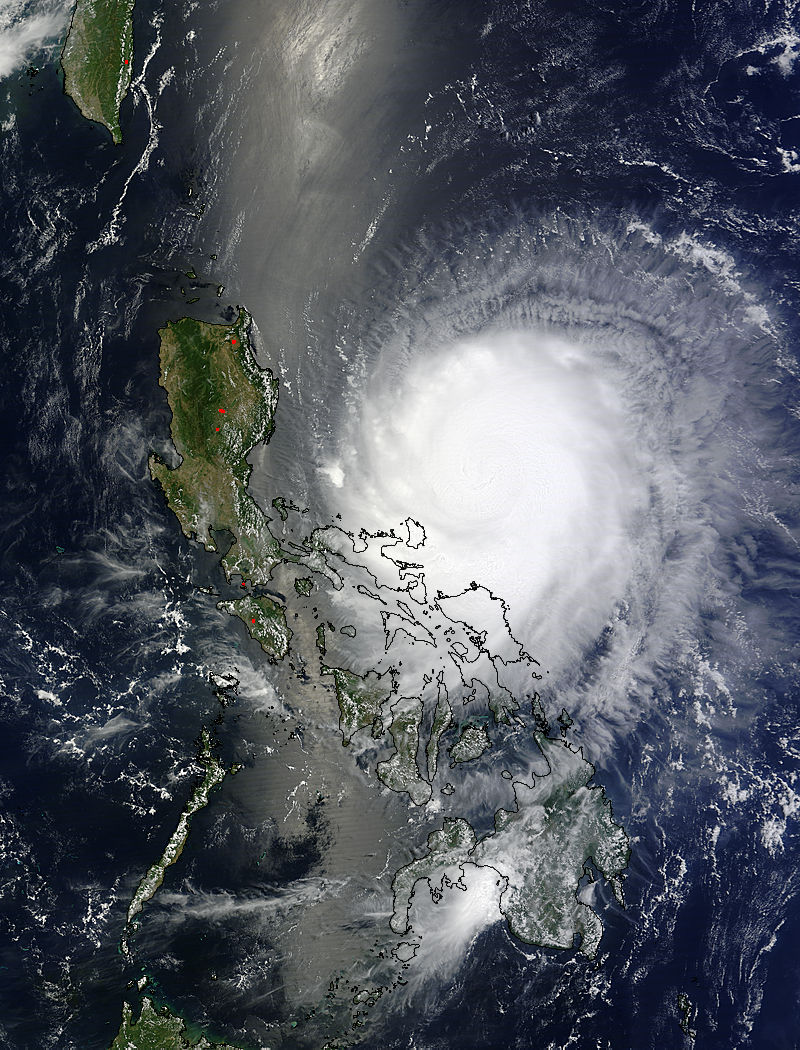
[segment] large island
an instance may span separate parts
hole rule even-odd
[[[130,86],[133,60],[133,11],[136,0],[77,0],[62,55],[62,65],[65,77],[64,90],[75,102],[86,118],[102,124],[110,131],[115,144],[121,143],[120,106]]]
[[[149,998],[143,997],[139,1017],[135,1021],[130,1005],[126,1002],[123,1007],[123,1017],[120,1029],[112,1045],[110,1050],[213,1050],[238,1050],[229,1044],[212,1043],[204,1036],[190,1038],[184,1021],[174,1015],[165,1007],[157,1008]]]

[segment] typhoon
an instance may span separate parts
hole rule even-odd
[[[547,217],[519,209],[510,220],[438,232],[434,248],[409,245],[380,290],[389,307],[376,325],[334,334],[348,362],[341,398],[321,400],[308,434],[307,500],[329,523],[293,545],[315,553],[308,565],[327,579],[313,599],[327,619],[316,643],[335,688],[342,739],[363,772],[403,799],[417,844],[410,863],[390,862],[371,917],[357,919],[366,888],[342,873],[338,905],[361,930],[344,950],[338,940],[314,957],[316,981],[323,984],[321,958],[334,955],[370,1009],[369,1024],[384,1032],[398,1010],[441,1009],[444,990],[500,929],[528,961],[532,945],[596,956],[603,946],[602,920],[624,904],[630,841],[614,818],[590,762],[636,750],[641,726],[660,726],[667,688],[699,726],[753,718],[722,672],[744,674],[782,640],[747,606],[724,564],[730,537],[768,500],[771,525],[787,532],[780,474],[784,436],[778,425],[786,368],[777,324],[737,273],[733,258],[696,237],[663,235],[632,214],[617,222],[595,212]],[[331,926],[325,893],[312,905],[302,893],[277,926],[306,965],[309,929]],[[695,792],[744,792],[708,740],[703,760],[683,781]],[[293,963],[285,966],[295,1002],[307,1003],[315,987]],[[677,790],[683,758],[675,758],[656,778],[669,799]],[[356,957],[373,937],[380,958],[365,969]],[[333,379],[302,375],[307,396]],[[304,708],[321,730],[327,716]],[[713,645],[704,634],[709,618],[716,624]],[[400,941],[387,940],[382,914]],[[645,929],[663,904],[655,898]],[[747,637],[759,629],[759,653]]]
[[[391,528],[409,514],[425,524],[428,543],[417,553],[429,585],[450,594],[477,580],[508,602],[510,624],[549,675],[547,686],[607,746],[617,726],[630,728],[650,702],[654,666],[681,658],[710,609],[723,611],[731,637],[738,628],[729,583],[715,566],[722,540],[770,482],[770,463],[749,460],[754,444],[774,449],[781,442],[772,422],[765,364],[778,383],[780,367],[767,348],[775,331],[763,306],[736,282],[731,258],[685,235],[665,240],[639,219],[613,225],[598,216],[544,218],[519,216],[509,229],[473,229],[439,261],[408,255],[407,269],[426,273],[426,281],[409,290],[388,331],[367,335],[359,348],[365,374],[338,421],[338,457],[322,463],[320,472],[330,500],[355,527]]]
[[[0,15],[4,309],[0,314],[6,442],[0,617],[0,897],[0,1042],[12,1050],[184,1050],[187,1045],[255,1050],[521,1050],[595,1047],[599,1050],[793,1050],[800,1025],[795,984],[800,892],[797,581],[800,561],[800,220],[800,27],[793,3],[541,0],[334,0],[175,5],[158,0],[14,1]]]

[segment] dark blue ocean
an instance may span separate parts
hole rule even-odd
[[[203,8],[136,2],[134,87],[122,107],[123,144],[117,148],[66,99],[53,51],[33,55],[2,82],[0,230],[3,451],[0,573],[0,1046],[15,1050],[108,1048],[143,975],[152,996],[213,1038],[252,1047],[317,1048],[340,1032],[291,1022],[302,1013],[285,973],[300,951],[282,941],[270,908],[310,893],[329,876],[338,830],[333,802],[312,811],[299,835],[281,832],[287,784],[269,763],[297,755],[306,718],[289,694],[273,719],[271,670],[242,630],[213,607],[234,594],[212,554],[185,539],[146,467],[150,451],[169,456],[169,408],[158,382],[158,328],[185,313],[220,322],[240,303],[254,315],[260,357],[286,379],[270,462],[253,457],[265,488],[335,514],[304,466],[314,440],[331,436],[348,381],[337,348],[360,341],[368,358],[385,334],[450,313],[455,328],[508,317],[621,332],[647,286],[656,306],[622,349],[641,412],[674,423],[669,443],[683,517],[660,521],[653,572],[616,620],[542,691],[551,715],[565,705],[576,717],[576,735],[632,844],[623,910],[600,879],[591,898],[606,927],[597,960],[518,944],[501,921],[480,932],[453,966],[413,995],[386,995],[351,1045],[377,1050],[471,1048],[786,1050],[800,1046],[799,688],[800,398],[799,368],[800,28],[790,6],[705,3],[404,3],[303,5],[240,3]],[[195,756],[202,727],[211,728],[219,760],[244,766],[195,818],[185,852],[144,914],[127,961],[119,950],[130,894],[161,851],[201,773]],[[340,103],[313,85],[337,45],[347,52]],[[313,63],[284,59],[281,34],[303,42],[322,26]],[[532,263],[495,272],[480,252]],[[242,689],[219,690],[225,674],[245,681]],[[467,307],[464,287],[484,285]]]

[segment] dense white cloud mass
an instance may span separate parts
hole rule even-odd
[[[536,331],[490,331],[430,354],[422,351],[398,380],[380,375],[360,414],[351,452],[343,462],[345,496],[362,524],[374,529],[411,515],[425,525],[428,540],[415,557],[425,565],[428,588],[457,594],[476,579],[509,602],[516,623],[554,615],[571,617],[574,629],[587,638],[597,633],[615,598],[625,589],[632,567],[630,531],[648,499],[645,463],[637,454],[618,394],[582,346]]]
[[[762,378],[779,372],[776,341],[763,307],[739,282],[733,259],[684,234],[667,241],[640,220],[606,227],[593,215],[574,220],[519,219],[500,229],[448,230],[439,243],[424,243],[396,259],[402,282],[393,302],[388,286],[381,320],[351,351],[349,388],[330,438],[318,430],[323,497],[349,530],[396,530],[409,515],[424,525],[428,541],[402,555],[423,565],[429,594],[458,592],[475,580],[506,601],[513,633],[548,674],[547,683],[598,747],[639,717],[652,691],[655,668],[686,658],[702,617],[710,612],[731,624],[718,638],[740,647],[742,634],[730,577],[716,568],[729,537],[761,502],[781,504],[771,461],[753,456],[753,446],[780,447],[769,410],[772,389]]]
[[[0,4],[0,78],[5,78],[22,66],[36,52],[47,45],[56,43],[65,31],[68,15],[68,5],[51,3],[33,4],[17,0]]]

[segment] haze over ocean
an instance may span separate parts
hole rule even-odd
[[[370,1050],[560,1047],[789,1050],[797,1045],[798,579],[800,425],[797,180],[800,176],[800,35],[791,4],[564,3],[330,0],[197,6],[136,0],[134,81],[121,110],[122,146],[82,118],[62,89],[55,58],[70,12],[61,5],[16,4],[0,16],[4,310],[0,311],[5,419],[0,670],[1,1042],[14,1050],[108,1048],[143,975],[148,995],[219,1040],[272,1050],[351,1045]],[[186,538],[146,465],[152,450],[174,467],[168,399],[159,383],[159,328],[183,314],[230,326],[240,305],[252,314],[254,351],[281,384],[274,437],[251,452],[251,491],[277,534],[308,562],[282,565],[262,591],[287,610],[291,655],[272,665],[241,623],[216,606],[241,597],[240,579],[226,580],[216,555]],[[205,725],[224,768],[242,766],[194,817],[184,851],[142,913],[128,960],[117,950],[132,892],[171,836],[198,780],[197,741]],[[397,935],[396,873],[437,856],[430,835],[467,819],[495,868],[458,854],[413,892],[408,934]],[[340,700],[321,664],[397,682],[390,701],[342,747]],[[539,903],[567,885],[562,950],[523,941],[508,924],[513,882],[538,922],[531,866],[544,873]],[[600,793],[579,790],[588,761],[633,850],[624,878],[599,860],[609,827],[581,854]],[[533,797],[563,776],[568,805],[539,838],[529,831],[563,796]],[[303,546],[315,526],[324,529],[326,578]],[[596,960],[585,958],[593,930],[591,912],[603,923]],[[445,693],[455,715],[432,748]],[[468,729],[473,753],[460,763],[450,750]],[[310,597],[294,584],[301,570],[314,577]],[[507,691],[521,709],[501,719]]]

